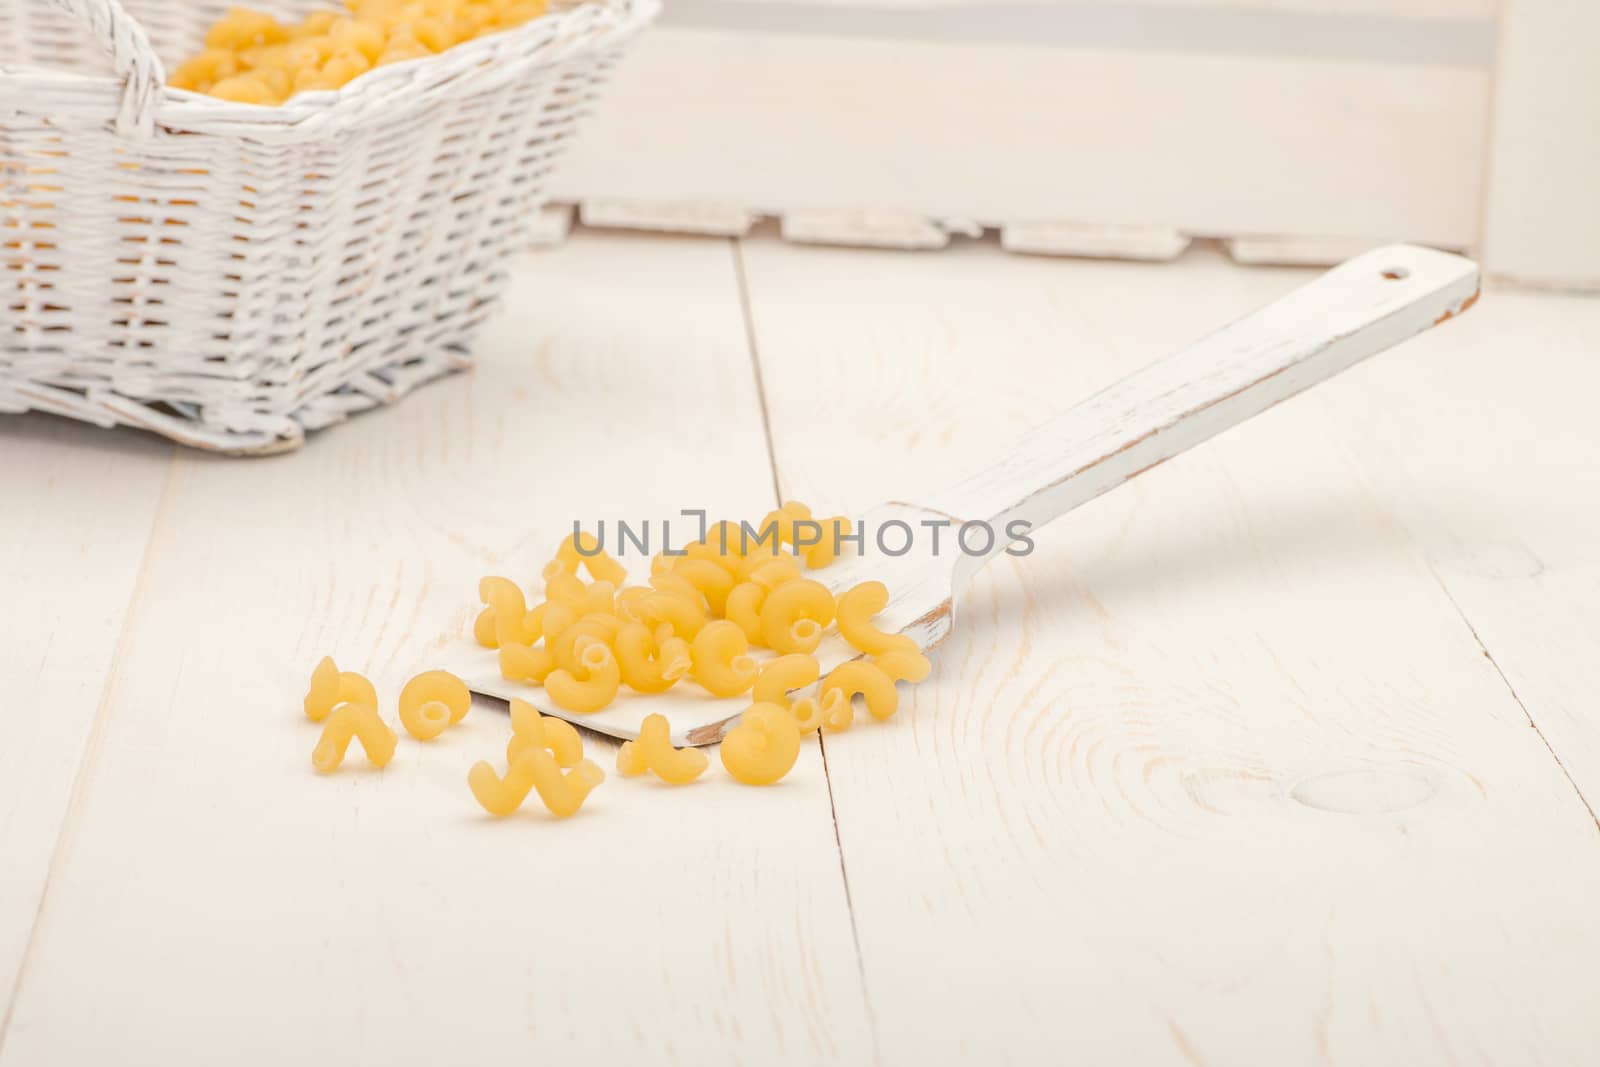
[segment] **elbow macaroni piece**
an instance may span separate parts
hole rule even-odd
[[[769,785],[781,780],[792,768],[797,760],[800,746],[801,732],[792,714],[784,706],[768,703],[757,703],[743,711],[739,723],[722,739],[720,757],[729,774],[744,785]]]
[[[844,695],[844,707],[837,710],[827,724],[831,730],[841,730],[848,727],[853,718],[853,697],[858,694],[862,696],[869,712],[877,719],[884,720],[892,716],[898,708],[898,696],[893,679],[880,667],[873,663],[862,660],[852,660],[837,667],[823,680],[820,691],[824,697],[831,691],[837,691]]]
[[[352,737],[359,740],[370,764],[381,769],[392,759],[397,743],[397,734],[381,719],[374,705],[349,703],[340,706],[328,716],[312,756],[313,768],[322,773],[332,773],[342,764]]]
[[[932,666],[929,659],[913,648],[912,650],[894,649],[874,657],[873,662],[888,675],[891,680],[897,682],[903,681],[914,684],[924,681],[931,672]]]
[[[789,706],[788,692],[815,683],[820,675],[820,666],[816,657],[808,654],[788,654],[770,660],[763,666],[752,691],[752,702],[757,703],[770,703],[785,707]]]
[[[819,524],[822,529],[821,540],[805,548],[802,553],[808,568],[819,569],[827,567],[837,559],[841,546],[842,538],[851,532],[852,524],[848,518],[842,515],[823,520]]]
[[[462,720],[470,710],[471,696],[469,689],[461,679],[446,671],[436,670],[423,673],[410,680],[402,690],[399,701],[399,712],[402,725],[417,740],[428,740],[438,736],[446,727]]]
[[[716,697],[732,697],[748,691],[753,685],[759,672],[756,662],[748,653],[749,644],[743,631],[735,624],[726,620],[718,620],[707,624],[699,631],[691,645],[692,674],[698,683]]]
[[[836,610],[837,625],[840,635],[850,644],[862,652],[874,656],[894,650],[916,652],[916,642],[905,634],[882,632],[870,620],[887,606],[889,599],[888,589],[881,581],[867,581],[852,587],[838,598]]]
[[[675,785],[687,784],[700,776],[708,766],[710,759],[702,752],[694,748],[674,749],[670,741],[670,728],[667,720],[659,714],[652,714],[643,719],[638,740],[623,743],[618,752],[617,770],[625,776],[637,776],[652,770],[663,782]]]
[[[541,634],[542,609],[528,610],[523,591],[514,581],[503,577],[489,576],[479,580],[479,598],[488,606],[475,624],[474,631],[479,643],[492,648],[508,642],[531,645],[537,642]],[[492,640],[489,630],[492,626]]]
[[[552,754],[542,747],[529,747],[508,769],[503,778],[486,762],[476,763],[469,772],[468,783],[474,796],[485,810],[500,818],[517,811],[530,792],[536,790],[548,810],[559,818],[569,817],[580,809],[592,790],[604,781],[604,772],[590,760],[582,760],[571,770],[563,774]]]
[[[555,560],[570,574],[576,574],[580,564],[585,568],[593,580],[610,582],[615,586],[620,586],[626,581],[627,575],[626,569],[600,547],[598,540],[591,533],[571,534],[558,547]]]
[[[283,25],[270,15],[234,7],[212,25],[205,38],[206,50],[180,65],[169,80],[171,86],[246,104],[277,105],[298,91],[337,89],[371,67],[431,55],[468,40],[517,26],[546,13],[546,0],[347,0],[348,16],[325,10],[312,12],[296,25]]]
[[[613,647],[624,683],[638,693],[661,693],[669,689],[689,671],[691,664],[688,646],[680,639],[670,636],[663,642],[657,642],[646,625],[636,622],[623,624],[617,633]]]
[[[337,705],[355,703],[378,707],[378,698],[372,683],[362,675],[354,672],[341,672],[331,657],[324,657],[314,669],[303,705],[304,714],[311,722],[323,722]]]
[[[524,752],[531,748],[542,748],[551,752],[560,768],[575,767],[582,759],[582,741],[577,729],[563,719],[541,716],[532,705],[524,701],[514,699],[509,703],[513,734],[507,745],[506,755],[508,767],[513,766]]]
[[[656,591],[640,600],[640,609],[642,620],[653,627],[661,623],[669,623],[675,635],[693,641],[707,621],[702,599],[697,594],[693,598],[678,592]]]
[[[727,620],[736,624],[745,634],[750,645],[759,647],[763,642],[760,611],[767,595],[767,589],[753,581],[739,583],[729,592],[725,607]]]
[[[506,680],[542,684],[556,665],[548,648],[509,643],[500,647],[498,660],[501,676]]]
[[[620,670],[616,659],[609,647],[595,639],[581,637],[575,647],[578,655],[580,676],[559,666],[544,678],[544,687],[551,700],[558,706],[569,711],[586,714],[602,709],[614,700],[620,687]]]
[[[555,666],[571,673],[580,671],[579,644],[585,640],[611,646],[624,624],[615,617],[596,613],[585,616],[567,628],[559,635],[545,644],[553,658]]]
[[[810,735],[826,724],[842,722],[836,729],[846,729],[853,714],[848,698],[839,690],[834,689],[815,697],[798,698],[790,705],[790,710],[802,735]]]
[[[824,627],[834,620],[835,598],[823,585],[810,579],[797,579],[786,582],[769,591],[762,605],[760,615],[761,632],[765,644],[782,654],[812,653],[820,642]]]
[[[682,580],[697,595],[704,599],[713,617],[720,617],[724,614],[726,600],[735,583],[733,575],[719,563],[706,559],[685,559],[679,561],[670,576]]]

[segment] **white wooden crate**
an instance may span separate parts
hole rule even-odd
[[[668,0],[662,24],[639,43],[557,182],[557,198],[577,204],[590,224],[725,234],[743,233],[758,216],[778,216],[790,240],[922,248],[944,245],[950,234],[997,228],[1007,248],[1033,252],[1170,259],[1197,236],[1225,238],[1238,258],[1255,262],[1331,262],[1379,241],[1406,240],[1488,254],[1490,268],[1533,282],[1600,286],[1600,236],[1600,198],[1580,194],[1600,187],[1600,75],[1582,57],[1600,38],[1600,6],[1583,0],[968,0],[950,5],[918,0]]]

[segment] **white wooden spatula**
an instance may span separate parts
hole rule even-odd
[[[1023,437],[991,465],[919,502],[889,502],[859,517],[869,536],[865,551],[808,574],[837,592],[871,578],[886,583],[892,600],[876,621],[882,629],[906,632],[925,650],[936,645],[951,631],[954,597],[984,564],[1008,547],[1002,535],[985,556],[952,551],[955,525],[981,519],[1001,534],[1020,519],[1030,531],[1263,410],[1470,307],[1479,293],[1478,269],[1472,260],[1403,244],[1375,250],[1343,264],[1278,301],[1103,390]],[[672,723],[675,745],[718,742],[748,700],[715,700],[687,681],[657,697],[628,693],[602,712],[576,716],[553,706],[538,688],[502,680],[495,653],[474,647],[463,651],[460,673],[476,692],[505,699],[520,696],[546,712],[616,737],[632,739],[646,715],[659,711]],[[905,555],[889,556],[874,548],[872,532],[898,520],[922,535],[922,522],[950,520],[936,554],[930,537],[916,536]],[[832,635],[817,650],[824,675],[856,652]],[[896,550],[905,539],[896,535],[889,543]]]

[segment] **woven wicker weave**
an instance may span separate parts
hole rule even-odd
[[[227,0],[0,0],[0,411],[44,410],[104,425],[132,424],[202,448],[241,452],[279,451],[300,445],[306,432],[398,397],[420,383],[467,363],[472,336],[501,289],[501,257],[522,240],[542,200],[553,161],[582,117],[622,38],[655,15],[657,0],[597,0],[426,58],[379,68],[336,92],[305,93],[274,109],[235,104],[165,87],[164,67],[195,51]],[[283,1],[252,5],[290,20],[329,3]]]

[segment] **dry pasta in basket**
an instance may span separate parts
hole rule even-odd
[[[298,23],[285,24],[268,14],[244,8],[232,8],[209,29],[203,50],[182,63],[169,78],[169,85],[239,103],[276,106],[299,92],[337,89],[373,68],[436,54],[469,40],[514,28],[546,13],[546,0],[346,0],[346,14],[317,10]]]

